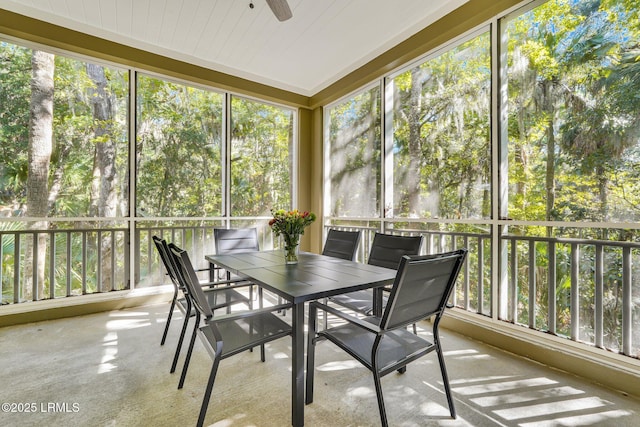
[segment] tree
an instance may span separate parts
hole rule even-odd
[[[44,218],[48,216],[49,188],[48,184],[50,163],[53,144],[53,136],[54,62],[54,55],[34,49],[32,59],[31,99],[30,106],[29,133],[28,177],[27,184],[27,215],[36,218]],[[23,295],[25,299],[31,299],[36,296],[31,293],[35,287],[32,282],[34,268],[37,272],[35,277],[40,288],[37,292],[41,295],[44,289],[44,275],[46,240],[46,235],[42,233],[38,235],[35,252],[38,265],[34,265],[33,250],[31,250],[33,242],[28,239],[25,263],[25,274],[23,284]],[[38,230],[48,229],[47,221],[39,220],[31,224],[31,228]]]
[[[113,139],[111,123],[113,119],[112,103],[109,95],[106,90],[107,83],[104,68],[95,64],[86,63],[86,72],[94,86],[88,88],[88,93],[93,112],[95,153],[93,167],[93,181],[91,187],[91,199],[89,215],[100,217],[115,217],[117,205],[116,180],[116,145]],[[110,236],[105,236],[99,243],[102,262],[101,268],[102,276],[98,288],[102,291],[110,291],[113,281],[110,257],[112,249]]]

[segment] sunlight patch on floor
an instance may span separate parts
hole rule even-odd
[[[454,387],[453,389],[456,393],[467,396],[488,393],[502,392],[512,390],[523,389],[528,387],[543,386],[557,384],[557,382],[553,380],[543,377],[538,378],[534,378],[511,381],[498,382],[494,382],[483,384],[472,385],[464,387]]]
[[[450,386],[468,384],[473,383],[477,383],[493,381],[499,381],[509,379],[513,376],[500,375],[502,376],[492,376],[480,377],[468,379],[460,379],[450,380]]]
[[[362,397],[369,398],[375,396],[375,392],[372,388],[368,387],[355,387],[348,390],[347,395],[362,398]]]
[[[567,426],[584,426],[591,425],[596,426],[604,422],[617,418],[627,417],[633,415],[632,411],[620,410],[613,410],[611,411],[601,412],[593,414],[589,414],[570,416],[558,418],[551,420],[537,421],[529,423],[523,423],[519,424],[519,427],[544,427]]]
[[[149,319],[118,319],[116,320],[110,320],[106,322],[106,328],[109,330],[123,330],[146,327],[150,325]]]
[[[472,349],[464,349],[460,350],[453,350],[443,351],[443,355],[447,357],[474,355],[476,355],[480,353],[476,350]]]
[[[573,396],[586,393],[584,391],[568,386],[561,387],[546,388],[539,390],[533,390],[506,394],[504,395],[479,397],[470,399],[470,401],[480,406],[487,407],[510,404],[521,403],[542,399],[553,398],[559,398]]]
[[[116,359],[118,352],[118,336],[116,332],[108,332],[105,336],[103,340],[103,352],[100,363],[98,366],[98,374],[106,373],[110,372],[118,367],[110,362]]]
[[[567,400],[558,400],[551,402],[522,406],[513,407],[506,409],[492,411],[497,415],[507,420],[514,420],[533,417],[544,416],[548,418],[550,414],[554,414],[598,408],[610,405],[612,404],[597,397],[587,397]]]
[[[246,414],[238,414],[234,416],[223,420],[218,421],[213,424],[210,425],[210,427],[230,427],[236,425],[245,425],[240,423],[241,421],[242,420],[246,418]],[[254,425],[252,424],[247,424],[246,427],[254,427]]]
[[[354,360],[345,360],[343,361],[330,362],[320,365],[316,366],[316,370],[321,371],[337,371],[351,369],[362,366],[358,361]]]

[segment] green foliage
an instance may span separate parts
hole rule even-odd
[[[490,216],[490,201],[489,194],[491,161],[490,152],[489,104],[490,94],[490,60],[489,35],[485,33],[394,78],[394,124],[394,216],[461,218],[480,218]]]
[[[222,132],[222,106],[223,98],[221,94],[140,75],[138,79],[138,121],[137,148],[140,153],[137,170],[137,204],[138,214],[144,216],[171,216],[180,217],[220,215],[222,207],[222,166],[221,162]]]
[[[636,51],[639,38],[637,11],[631,1],[582,2],[556,0],[545,3],[508,23],[509,47],[508,55],[509,69],[509,179],[510,185],[509,218],[529,220],[594,221],[635,221],[639,219],[640,188],[635,177],[640,159],[637,154],[640,134],[640,103],[636,94],[640,88],[638,56],[629,53]],[[630,177],[623,182],[620,177]]]
[[[231,215],[236,216],[267,216],[272,208],[289,207],[291,203],[291,173],[293,169],[293,114],[292,110],[233,96],[231,106]]]
[[[381,153],[380,90],[379,86],[374,86],[329,109],[329,131],[326,137],[331,160],[327,166],[331,177],[331,192],[327,195],[331,200],[332,216],[369,217],[378,216],[380,211],[381,173],[380,159]]]

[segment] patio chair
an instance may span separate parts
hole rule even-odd
[[[216,253],[237,253],[255,251],[260,251],[257,232],[257,228],[226,229],[222,228],[214,228],[214,236]]]
[[[310,303],[306,389],[306,403],[311,404],[313,400],[315,345],[321,340],[327,339],[346,352],[372,372],[374,380],[382,427],[388,426],[380,378],[394,371],[404,372],[406,365],[433,351],[437,353],[443,382],[451,417],[455,419],[456,415],[438,332],[438,327],[467,252],[466,248],[457,251],[434,255],[418,256],[403,256],[384,311],[381,317],[372,316],[361,319],[327,305],[316,302]],[[433,343],[405,329],[408,325],[433,316]],[[343,319],[346,323],[317,332],[317,310],[324,310]]]
[[[165,239],[162,239],[157,236],[152,236],[153,240],[166,271],[174,288],[174,292],[162,338],[161,345],[165,343],[173,312],[176,307],[183,313],[184,319],[170,371],[171,373],[175,372],[179,356],[188,324],[190,318],[195,316],[195,311],[192,306],[191,301],[186,296],[188,291],[179,279],[173,260],[170,254],[168,245]],[[251,300],[241,293],[235,288],[224,287],[221,291],[212,292],[208,291],[216,286],[228,284],[228,281],[206,282],[199,281],[199,286],[203,286],[207,287],[205,293],[208,303],[212,310],[223,308],[227,308],[234,304],[244,303],[251,307]],[[245,286],[250,285],[247,281]],[[183,297],[179,298],[180,293]]]
[[[256,228],[225,229],[221,228],[214,228],[214,238],[216,254],[229,254],[256,251],[260,250],[257,231]],[[262,307],[262,291],[259,287],[259,297],[260,307]],[[252,302],[253,300],[253,285],[249,289],[249,295]],[[225,279],[232,282],[231,273],[227,271]],[[220,268],[213,265],[213,269],[220,272]],[[236,278],[235,280],[244,280]]]
[[[322,255],[353,261],[355,257],[361,236],[361,231],[349,231],[334,229],[330,229],[327,236],[323,250]],[[327,315],[325,311],[324,322],[326,328],[328,321]],[[325,303],[328,301],[326,298]]]
[[[327,236],[323,250],[322,255],[334,257],[349,260],[354,260],[361,236],[360,231],[349,231],[333,229],[330,229]]]
[[[397,269],[401,259],[405,255],[418,255],[422,244],[422,236],[404,236],[376,233],[372,245],[369,256],[368,264],[393,269]],[[337,304],[354,311],[368,316],[373,314],[373,290],[362,290],[334,296],[330,297],[329,301]],[[383,306],[386,306],[386,295],[383,299]]]
[[[259,345],[263,346],[267,343],[291,334],[291,326],[272,312],[290,307],[290,305],[278,305],[271,307],[235,313],[214,317],[213,312],[207,303],[206,297],[197,282],[197,277],[187,253],[174,245],[170,245],[170,250],[176,261],[179,272],[189,291],[188,295],[196,309],[196,323],[185,362],[183,372],[185,376],[197,333],[212,358],[213,363],[205,391],[198,419],[197,426],[203,426],[204,420],[220,361]],[[203,325],[198,325],[201,318],[205,321]]]

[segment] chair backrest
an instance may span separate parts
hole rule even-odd
[[[215,248],[217,254],[226,254],[246,252],[256,251],[260,251],[257,232],[257,228],[229,229],[215,228],[214,233]]]
[[[403,327],[434,315],[438,318],[436,322],[443,313],[467,253],[467,248],[439,254],[420,256],[403,256],[381,321],[381,328],[385,330]]]
[[[178,288],[183,289],[182,284],[177,276],[174,264],[166,240],[154,235],[152,238],[159,254],[161,260],[173,285]]]
[[[170,253],[173,257],[176,268],[176,272],[179,279],[188,291],[186,294],[196,308],[205,318],[209,319],[214,315],[202,288],[199,283],[199,280],[188,255],[187,251],[181,249],[171,242],[168,246]]]
[[[323,255],[349,260],[354,260],[361,236],[360,231],[347,231],[334,229],[330,229],[327,236],[322,254]]]
[[[368,264],[394,269],[398,269],[401,260],[404,255],[419,255],[423,236],[404,236],[376,233],[372,244],[368,260]]]

